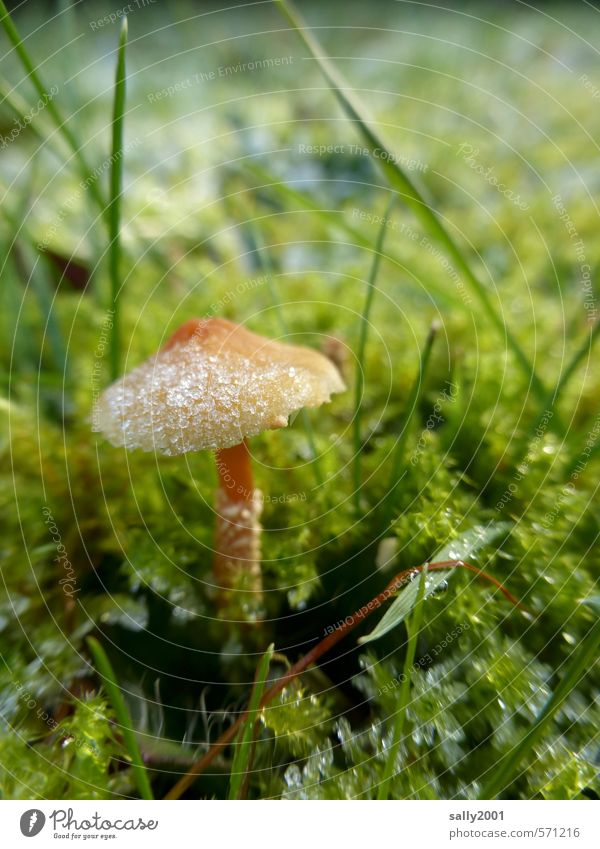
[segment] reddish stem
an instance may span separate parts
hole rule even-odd
[[[260,527],[259,518],[261,510],[259,495],[254,485],[250,455],[245,441],[229,448],[219,450],[215,456],[219,482],[216,498],[215,554],[213,567],[215,583],[220,588],[216,602],[222,618],[235,620],[254,621],[261,618],[262,600],[262,582],[260,562]]]
[[[227,494],[229,500],[251,502],[254,494],[254,485],[251,460],[246,441],[229,448],[221,449],[216,452],[216,462],[219,479],[219,488]]]
[[[523,605],[496,579],[487,573],[461,560],[449,560],[429,564],[423,564],[415,568],[404,570],[396,575],[383,591],[351,616],[346,617],[342,624],[329,634],[312,649],[289,668],[287,672],[264,693],[260,703],[261,708],[265,706],[295,678],[333,647],[339,641],[353,630],[373,612],[394,595],[412,574],[422,571],[427,565],[429,571],[463,567],[488,580],[498,588],[512,604],[524,610]],[[240,728],[249,715],[245,711],[218,739],[203,756],[194,763],[191,768],[174,786],[164,799],[178,799],[191,785],[194,781],[210,764],[221,750],[226,748],[236,736]]]

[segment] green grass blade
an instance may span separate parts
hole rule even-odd
[[[0,22],[14,47],[31,83],[40,97],[46,102],[46,109],[52,120],[73,153],[84,178],[87,179],[92,172],[82,151],[81,146],[74,134],[63,118],[53,98],[49,97],[47,89],[43,83],[29,54],[15,26],[3,0],[0,0]],[[92,194],[101,209],[105,210],[105,202],[95,181],[89,186]]]
[[[411,179],[404,171],[393,154],[365,115],[364,108],[346,81],[333,65],[296,10],[288,0],[276,0],[287,20],[300,37],[315,60],[341,106],[351,120],[355,123],[371,153],[379,150],[380,155],[373,157],[391,185],[402,197],[423,225],[442,246],[462,273],[491,323],[512,351],[516,360],[537,397],[545,397],[545,389],[528,358],[505,323],[500,312],[495,308],[488,292],[471,267],[470,262],[436,213],[416,179]]]
[[[360,322],[355,381],[354,414],[353,434],[354,438],[353,473],[354,485],[354,505],[356,513],[360,513],[360,501],[362,482],[361,466],[362,454],[361,413],[361,403],[364,389],[365,357],[368,336],[369,324],[376,284],[390,212],[396,200],[394,195],[387,205],[380,227],[375,245],[372,263],[367,285],[365,300]]]
[[[254,164],[238,170],[246,175],[250,175],[262,181],[263,185],[256,188],[262,190],[269,190],[284,201],[294,203],[298,208],[309,212],[325,225],[350,237],[354,245],[370,250],[372,249],[372,240],[364,235],[363,231],[353,226],[344,217],[340,212],[323,208],[319,206],[317,201],[308,194],[285,184],[266,169]],[[429,295],[434,294],[455,309],[466,312],[467,306],[461,297],[453,297],[447,286],[443,286],[435,280],[429,279]],[[382,254],[382,259],[391,263],[395,266],[395,270],[404,272],[407,267],[406,258],[395,253],[388,247]]]
[[[87,637],[87,643],[97,670],[101,677],[118,720],[127,750],[130,756],[134,779],[141,797],[149,801],[154,798],[133,727],[131,717],[118,684],[111,664],[104,650],[98,641],[92,637]]]
[[[43,132],[39,125],[44,123],[41,115],[36,116],[36,121],[25,120],[30,108],[26,101],[10,86],[4,78],[0,77],[0,96],[2,100],[2,104],[7,106],[14,114],[22,126],[27,125],[28,132],[32,133],[44,148],[52,145],[53,140],[49,139],[50,130],[47,126],[43,128],[48,132],[48,136]],[[55,153],[62,161],[62,155]]]
[[[258,667],[248,709],[248,715],[241,729],[235,745],[235,752],[230,775],[229,799],[234,800],[239,798],[243,782],[249,768],[252,749],[254,728],[257,720],[262,697],[265,687],[270,665],[274,652],[274,644],[271,644],[261,659]]]
[[[421,629],[423,611],[427,581],[427,567],[422,570],[418,584],[418,589],[413,614],[410,621],[407,625],[407,631],[409,636],[407,650],[403,670],[403,677],[394,724],[392,741],[384,768],[383,778],[378,790],[378,800],[385,800],[389,798],[391,784],[395,771],[398,754],[403,737],[407,706],[409,699],[411,679],[415,658],[418,636]]]
[[[540,405],[535,422],[518,444],[518,451],[526,459],[531,442],[535,434],[546,429],[551,417],[554,429],[565,435],[564,425],[558,420],[557,410],[558,402],[573,375],[586,357],[590,357],[595,343],[600,335],[600,319],[590,329],[585,339],[573,355],[566,367],[562,372],[555,386],[547,395]]]
[[[31,251],[27,251],[31,270],[29,279],[32,290],[37,301],[42,320],[41,325],[44,335],[47,339],[49,348],[57,373],[67,380],[67,351],[61,328],[58,319],[54,293],[50,276],[42,258]]]
[[[23,238],[13,242],[12,251],[16,274],[15,279],[20,275],[37,301],[41,319],[41,326],[49,348],[57,372],[67,378],[67,354],[65,342],[58,319],[51,280],[43,260],[33,246],[22,223],[24,219],[24,214],[10,212],[5,203],[0,206],[0,212],[14,235],[21,232]]]
[[[409,581],[406,587],[399,592],[398,596],[386,612],[376,627],[369,634],[359,638],[358,643],[363,644],[377,640],[406,620],[411,613],[417,603],[420,590],[420,585],[417,580]],[[452,569],[432,572],[426,583],[426,590],[424,596],[426,598],[435,593],[438,588],[446,583]]]
[[[499,537],[506,534],[512,526],[505,522],[498,522],[483,526],[476,526],[466,531],[436,552],[429,562],[443,562],[451,560],[469,561],[483,548],[489,545]],[[379,622],[371,632],[357,640],[361,644],[371,642],[383,636],[403,622],[413,609],[417,600],[417,590],[416,581],[411,581],[398,595]],[[435,592],[439,586],[450,578],[454,570],[450,569],[431,572],[427,580],[424,597],[427,598]]]
[[[349,235],[355,244],[368,249],[372,247],[372,241],[364,235],[362,231],[347,222],[341,213],[320,207],[315,199],[308,193],[292,187],[283,182],[261,165],[245,163],[244,167],[236,169],[243,175],[247,177],[249,175],[261,181],[261,185],[255,191],[270,189],[284,201],[292,202],[298,207],[320,218],[323,223],[333,227]]]
[[[401,478],[404,458],[413,420],[417,412],[424,385],[433,346],[437,334],[438,326],[435,322],[430,329],[422,352],[420,357],[419,370],[411,387],[410,393],[406,403],[406,413],[402,429],[395,447],[392,458],[390,477],[387,491],[382,508],[383,519],[382,524],[386,529],[392,517],[394,497]]]
[[[600,645],[600,617],[598,617],[577,650],[572,653],[565,672],[559,683],[534,722],[521,739],[499,763],[490,778],[476,797],[481,800],[494,799],[508,787],[516,775],[520,764],[530,754],[544,732],[548,724],[585,673],[591,669],[597,658],[597,652]]]
[[[23,300],[23,294],[14,284],[14,280],[18,278],[19,272],[13,249],[7,256],[5,261],[0,266],[0,332],[5,342],[7,354],[10,350],[9,370],[12,374],[16,373],[25,374],[38,368],[39,354],[34,351],[34,340],[31,334],[20,330],[20,324],[22,320]],[[8,383],[9,371],[5,372],[3,367],[1,376],[2,382],[2,393],[9,392],[4,383]]]
[[[574,354],[561,375],[551,395],[549,402],[555,408],[560,396],[567,386],[571,378],[586,356],[590,356],[594,345],[600,335],[600,320],[597,320],[590,330],[584,341]]]
[[[121,214],[123,159],[123,132],[126,86],[126,51],[128,27],[126,17],[124,17],[121,25],[115,83],[112,134],[112,143],[110,175],[110,201],[108,209],[109,229],[109,272],[111,287],[112,330],[110,340],[110,364],[111,376],[113,380],[119,376],[121,357],[121,342],[119,296],[121,285]]]
[[[267,280],[267,289],[281,331],[286,337],[289,333],[289,328],[283,312],[281,302],[275,287],[273,276],[273,266],[269,255],[256,228],[251,227],[251,232],[256,258]],[[311,462],[317,486],[322,486],[324,482],[324,477],[321,467],[312,424],[308,410],[304,407],[300,412],[311,455]]]

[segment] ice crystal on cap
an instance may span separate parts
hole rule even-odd
[[[223,318],[193,319],[182,325],[156,355],[107,388],[100,397],[94,416],[94,430],[102,432],[113,445],[174,455],[196,450],[228,448],[264,430],[287,426],[289,414],[303,407],[316,407],[329,400],[331,394],[345,390],[344,383],[332,362],[315,350],[269,340]]]

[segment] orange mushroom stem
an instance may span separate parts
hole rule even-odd
[[[254,486],[250,455],[245,440],[239,444],[216,452],[216,461],[219,483],[216,495],[216,521],[214,571],[215,582],[219,589],[218,604],[221,613],[231,617],[238,611],[241,618],[246,621],[260,618],[262,606],[262,589],[260,539],[261,528],[259,519],[262,508],[262,495]]]

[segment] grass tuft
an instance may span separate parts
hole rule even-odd
[[[429,331],[419,360],[419,370],[412,385],[406,404],[406,411],[402,428],[393,451],[389,481],[382,507],[382,525],[386,529],[392,519],[395,495],[403,476],[403,465],[407,444],[412,428],[412,423],[418,409],[424,386],[433,347],[438,329],[438,323],[433,323]]]
[[[392,740],[384,768],[383,779],[379,787],[377,796],[378,800],[388,800],[404,731],[406,714],[409,698],[412,672],[416,655],[417,641],[421,628],[428,572],[427,565],[422,569],[419,579],[416,601],[413,614],[406,624],[408,636],[408,641],[404,663],[402,684],[393,729]]]
[[[261,659],[258,666],[248,708],[247,717],[240,730],[237,742],[233,744],[235,748],[235,754],[230,773],[229,800],[239,799],[243,791],[243,785],[250,767],[253,747],[253,738],[261,702],[267,679],[270,665],[274,652],[274,644],[271,644]]]
[[[357,347],[353,423],[354,445],[353,464],[354,486],[354,504],[356,513],[360,514],[361,493],[362,485],[361,462],[362,458],[361,405],[364,388],[366,364],[365,357],[371,312],[374,298],[376,282],[380,265],[388,223],[389,216],[397,197],[392,196],[386,207],[382,220],[374,249],[372,264],[367,284],[365,300],[360,320],[359,338]]]
[[[154,799],[147,771],[143,762],[130,714],[116,679],[114,671],[106,653],[98,641],[92,637],[87,637],[87,643],[96,667],[104,685],[118,720],[126,748],[130,756],[133,775],[141,797],[147,800]]]
[[[512,351],[516,361],[536,396],[542,399],[545,395],[544,386],[519,343],[505,323],[500,312],[495,308],[487,290],[472,269],[468,258],[449,232],[426,195],[415,179],[408,176],[366,115],[363,107],[347,82],[332,64],[292,4],[286,0],[276,0],[284,15],[312,55],[343,109],[358,129],[371,153],[381,152],[373,157],[391,186],[413,211],[423,225],[443,247],[461,271],[488,318],[502,340]]]
[[[128,29],[127,18],[124,17],[121,25],[115,83],[112,132],[112,144],[110,176],[110,199],[108,209],[109,231],[109,270],[111,286],[111,300],[112,322],[110,349],[110,359],[111,379],[115,379],[120,375],[121,352],[121,328],[119,298],[121,287],[121,216],[123,160],[123,132],[126,86],[126,50]]]
[[[0,0],[0,22],[13,46],[26,72],[28,78],[39,96],[46,104],[46,108],[53,122],[75,157],[84,180],[88,179],[92,171],[83,152],[81,143],[63,118],[54,98],[49,96],[49,89],[44,84],[6,7],[4,1]],[[90,190],[100,209],[104,209],[106,204],[95,181],[90,184]]]

